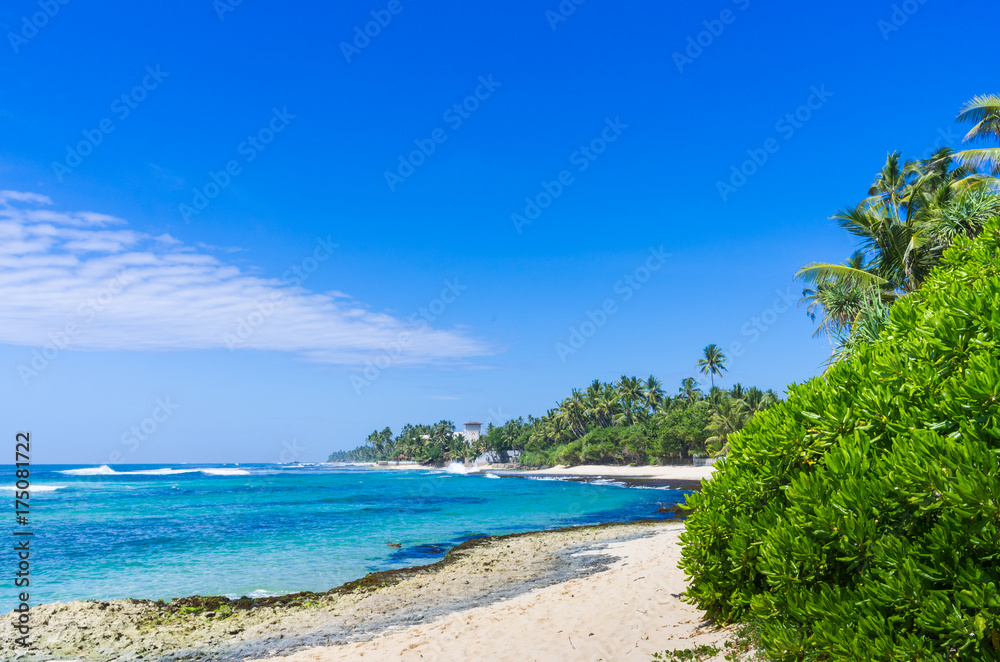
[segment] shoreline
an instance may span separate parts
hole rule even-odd
[[[475,539],[451,549],[443,560],[430,565],[373,573],[324,593],[303,593],[244,601],[192,596],[167,603],[135,600],[83,601],[33,606],[33,651],[27,655],[13,648],[14,632],[8,617],[0,627],[0,650],[14,652],[14,660],[29,661],[59,658],[103,662],[110,660],[243,660],[293,654],[310,648],[364,644],[410,627],[507,602],[572,581],[585,582],[592,576],[609,571],[617,559],[607,551],[617,544],[643,545],[642,541],[669,533],[675,537],[683,527],[682,519],[670,519],[586,526]],[[674,567],[666,567],[663,574],[676,580],[682,573]]]
[[[599,547],[580,550],[574,556],[596,555],[603,559],[597,570],[488,605],[461,610],[433,620],[390,631],[368,641],[307,649],[282,658],[264,657],[246,662],[315,662],[421,660],[448,662],[487,659],[497,662],[523,662],[527,660],[583,660],[599,662],[647,662],[655,652],[693,649],[705,645],[720,647],[734,637],[735,627],[720,627],[705,619],[703,612],[679,599],[687,580],[676,567],[680,554],[679,539],[683,523],[653,528],[644,535],[606,540]],[[724,662],[724,650],[715,655],[703,662]]]
[[[687,491],[700,491],[702,482],[710,478],[715,470],[713,465],[701,466],[686,465],[678,466],[646,466],[642,467],[599,465],[580,465],[576,466],[558,466],[539,470],[495,471],[496,475],[507,478],[514,478],[566,480],[592,483],[599,482],[608,482],[632,488],[650,488],[673,489]]]
[[[631,487],[647,487],[670,488],[688,491],[700,490],[702,481],[711,478],[715,470],[714,465],[695,466],[687,465],[622,466],[616,465],[581,465],[571,466],[561,465],[539,469],[510,469],[510,464],[488,465],[465,467],[464,475],[483,475],[489,473],[502,478],[518,478],[567,480],[585,482],[609,481]],[[441,471],[445,467],[429,466],[416,464],[384,465],[380,466],[370,463],[357,463],[346,465],[364,469],[399,471]]]

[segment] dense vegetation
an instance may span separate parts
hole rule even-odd
[[[328,461],[333,462],[370,462],[388,460],[414,460],[422,462],[438,462],[476,457],[485,451],[481,438],[479,443],[467,441],[462,435],[457,435],[453,422],[444,420],[432,425],[405,425],[398,435],[394,436],[390,428],[373,431],[365,441],[365,445],[350,451],[339,451],[331,454]]]
[[[862,241],[862,250],[845,265],[812,264],[800,273],[811,281],[810,310],[840,343],[827,375],[790,389],[787,400],[755,418],[730,440],[730,453],[715,476],[688,502],[694,509],[684,533],[682,567],[692,576],[687,596],[719,619],[757,621],[762,645],[773,660],[1000,660],[1000,212],[993,175],[1000,167],[997,149],[979,149],[901,165],[893,154],[864,202],[835,216]],[[960,116],[977,123],[969,138],[1000,137],[1000,97],[979,97]]]
[[[563,464],[646,464],[685,460],[693,456],[725,451],[729,435],[743,427],[757,411],[768,408],[779,400],[774,392],[734,385],[729,391],[714,387],[704,394],[693,377],[683,380],[676,396],[668,396],[655,376],[645,380],[624,376],[615,384],[596,380],[583,390],[574,389],[570,396],[540,418],[514,419],[500,425],[489,424],[480,438],[472,442],[455,433],[454,423],[445,420],[433,425],[408,425],[395,437],[389,428],[369,434],[364,446],[351,451],[331,453],[329,461],[366,462],[397,459],[435,462],[470,460],[489,452],[496,461],[507,462],[513,450],[521,464],[532,466]],[[700,364],[713,378],[725,370],[725,356],[712,344]]]
[[[527,465],[582,464],[655,464],[687,459],[691,456],[718,452],[724,448],[731,433],[742,428],[755,413],[777,402],[776,394],[738,384],[729,390],[714,388],[705,395],[693,378],[684,379],[678,392],[674,397],[665,395],[658,380],[652,377],[645,381],[624,377],[614,385],[596,380],[582,391],[576,390],[556,408],[536,420],[525,444],[522,463]]]
[[[709,612],[724,619],[759,617],[763,641],[772,659],[1000,660],[1000,343],[1000,222],[993,222],[976,242],[959,238],[943,266],[918,292],[897,302],[878,342],[858,345],[850,358],[834,365],[826,376],[790,389],[788,400],[757,418],[730,440],[732,451],[720,472],[688,501],[695,509],[686,526],[682,567],[693,576],[688,595]]]

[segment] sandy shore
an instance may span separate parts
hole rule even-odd
[[[559,466],[536,470],[508,470],[505,466],[480,465],[466,468],[466,473],[482,473],[493,472],[503,476],[536,476],[605,478],[632,478],[693,483],[710,478],[714,470],[714,466],[625,466],[597,465]],[[392,464],[381,466],[356,464],[356,466],[381,470],[426,470],[440,471],[440,469],[417,464],[403,465]]]
[[[34,648],[27,654],[14,647],[11,614],[0,621],[0,660],[170,661],[230,662],[282,658],[292,661],[409,659],[446,660],[648,660],[651,652],[720,641],[727,633],[700,627],[702,614],[677,598],[684,586],[683,574],[677,570],[679,523],[670,521],[591,527],[492,538],[466,543],[432,566],[372,575],[329,592],[236,602],[198,599],[169,603],[130,600],[43,605],[32,608]]]
[[[582,551],[582,555],[597,553],[615,558],[608,569],[587,577],[573,579],[498,603],[455,613],[426,624],[409,627],[367,642],[331,647],[320,647],[280,658],[281,662],[310,662],[407,660],[524,662],[533,661],[607,661],[632,660],[647,662],[654,652],[691,648],[703,644],[721,645],[730,632],[705,625],[700,611],[678,599],[685,586],[682,573],[676,568],[680,555],[678,536],[684,525],[655,527],[651,536],[608,544],[598,551]]]
[[[540,475],[561,476],[580,476],[589,477],[652,478],[664,480],[691,481],[698,481],[710,478],[714,470],[714,466],[634,466],[581,465],[572,467],[566,466],[560,466],[532,471],[503,472],[507,475],[515,475],[536,476]]]

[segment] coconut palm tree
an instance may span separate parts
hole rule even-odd
[[[617,388],[621,404],[623,418],[629,426],[635,423],[636,417],[638,411],[637,406],[643,402],[644,398],[643,382],[637,378],[623,375],[617,384]]]
[[[957,118],[957,122],[971,122],[976,123],[963,140],[968,143],[991,142],[1000,139],[1000,95],[983,95],[975,97],[967,103]],[[954,154],[957,160],[976,169],[984,169],[994,175],[1000,174],[1000,148],[993,147],[966,150]]]
[[[799,270],[795,276],[807,282],[800,303],[813,321],[820,319],[813,336],[828,335],[835,356],[845,356],[850,353],[838,352],[833,341],[847,342],[855,330],[864,326],[867,338],[880,327],[886,309],[897,299],[919,289],[948,246],[959,235],[976,236],[986,220],[1000,213],[1000,199],[996,194],[997,180],[960,165],[958,156],[948,148],[942,148],[926,159],[903,163],[898,152],[891,153],[868,191],[869,195],[855,207],[840,210],[832,217],[845,229],[859,239],[861,246],[845,264],[812,263]],[[989,122],[982,118],[977,135],[988,132]]]
[[[601,413],[602,421],[602,427],[612,427],[615,423],[615,417],[618,412],[620,403],[616,389],[612,384],[603,384],[598,406]]]
[[[743,428],[749,420],[752,414],[744,401],[730,397],[723,392],[716,402],[706,430],[711,436],[705,441],[709,446],[719,448],[715,455],[728,455],[728,437]]]
[[[743,400],[747,407],[751,416],[761,411],[768,409],[778,403],[779,399],[776,393],[772,390],[762,391],[756,387],[750,387],[745,393]]]
[[[714,376],[718,374],[721,378],[723,371],[727,371],[726,362],[726,358],[720,347],[714,343],[705,347],[703,351],[704,355],[698,362],[698,366],[702,374],[709,375],[714,389]]]
[[[846,264],[812,263],[800,269],[796,276],[818,286],[837,278],[846,285],[854,284],[863,289],[881,291],[883,300],[890,304],[897,296],[918,290],[926,275],[939,261],[943,248],[927,231],[926,221],[938,210],[952,203],[964,191],[982,189],[989,183],[962,167],[955,167],[952,151],[945,147],[926,160],[909,162],[901,166],[899,152],[889,154],[885,165],[876,177],[867,197],[856,206],[839,210],[833,216],[840,226],[859,239],[861,247]]]
[[[695,378],[691,377],[683,379],[678,393],[688,405],[693,404],[699,400],[702,396],[702,393]]]
[[[651,414],[656,414],[663,406],[667,401],[662,385],[661,381],[651,375],[646,381],[644,386],[645,404],[649,409]]]
[[[813,333],[813,337],[826,336],[830,338],[832,350],[832,334],[850,323],[856,314],[862,297],[863,289],[852,279],[829,274],[810,273],[802,276],[808,283],[804,290],[798,306],[807,305],[806,312],[812,321],[820,320]],[[862,270],[866,270],[866,258],[863,251],[857,250],[844,264],[847,268]]]

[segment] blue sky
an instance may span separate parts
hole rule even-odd
[[[443,419],[488,421],[543,412],[575,387],[624,375],[658,375],[670,390],[690,374],[704,345],[743,343],[725,379],[777,389],[818,374],[829,351],[802,311],[785,305],[802,290],[791,277],[807,261],[845,259],[853,244],[828,218],[837,208],[858,202],[890,149],[915,157],[940,144],[958,146],[963,131],[951,122],[965,100],[998,89],[993,45],[1000,9],[992,2],[851,2],[809,5],[720,0],[673,7],[654,2],[517,1],[499,4],[408,0],[342,3],[159,2],[120,4],[13,0],[0,11],[0,190],[0,279],[5,289],[0,336],[0,392],[7,431],[32,430],[38,463],[315,461],[360,443],[372,428]],[[731,173],[756,155],[745,182]]]

